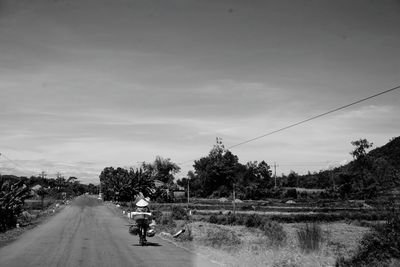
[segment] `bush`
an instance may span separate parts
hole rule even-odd
[[[359,249],[355,256],[349,260],[345,260],[342,258],[338,259],[336,266],[390,266],[392,259],[400,259],[400,214],[398,211],[390,214],[387,220],[386,224],[374,226],[372,232],[365,235],[361,241]]]
[[[209,222],[215,224],[219,223],[218,222],[218,217],[215,215],[211,215],[209,219]]]
[[[186,211],[183,207],[179,206],[173,206],[172,208],[172,212],[171,214],[173,219],[178,220],[188,220],[189,218],[189,217]]]
[[[306,223],[304,227],[297,231],[297,234],[300,247],[302,251],[308,253],[314,251],[319,250],[321,244],[323,240],[322,235],[322,231],[319,225],[315,223],[310,224]]]
[[[29,195],[29,188],[21,181],[14,182],[11,180],[7,180],[0,176],[0,232],[7,230],[9,228],[15,227],[17,222],[17,216],[22,213],[22,208],[24,203],[24,199]]]
[[[262,224],[262,217],[257,214],[251,214],[245,221],[245,226],[248,227],[260,227]]]
[[[271,246],[282,246],[286,244],[287,237],[286,233],[283,228],[279,223],[273,221],[267,220],[265,220],[260,228],[268,238]]]

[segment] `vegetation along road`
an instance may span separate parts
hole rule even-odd
[[[72,204],[45,223],[28,232],[11,244],[0,249],[0,266],[130,266],[214,266],[211,262],[185,249],[177,247],[173,244],[156,237],[149,239],[149,246],[144,247],[138,246],[138,238],[129,234],[125,219],[115,215],[110,209],[94,198],[86,196],[80,196]]]

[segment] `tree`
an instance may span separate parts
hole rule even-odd
[[[287,186],[290,187],[298,187],[298,185],[299,175],[295,172],[293,171],[292,170],[288,176],[287,181]]]
[[[359,160],[365,158],[367,154],[367,149],[371,148],[373,145],[373,143],[368,142],[367,139],[360,139],[356,141],[352,141],[351,144],[355,147],[353,151],[350,152],[350,153],[353,157],[355,160]]]
[[[371,161],[367,154],[367,150],[373,146],[373,143],[368,142],[366,139],[358,139],[360,140],[350,142],[355,147],[350,153],[354,159],[353,168],[353,172],[359,177],[356,181],[356,185],[352,186],[361,192],[367,187],[371,185],[371,181],[369,181],[368,177],[369,169],[371,169]]]
[[[153,163],[147,163],[143,162],[142,167],[142,169],[149,173],[153,179],[158,180],[166,184],[172,184],[174,180],[174,175],[178,173],[180,171],[180,167],[175,163],[172,162],[170,158],[165,159],[159,156],[158,155]]]
[[[8,228],[15,227],[17,220],[17,216],[21,213],[25,198],[29,197],[29,188],[24,184],[23,180],[17,181],[13,179],[8,179],[3,176],[0,176],[0,232],[4,231]]]
[[[220,142],[216,144],[207,156],[195,161],[193,166],[195,170],[196,177],[200,180],[202,188],[201,195],[204,197],[209,196],[214,193],[218,196],[228,196],[232,190],[234,185],[237,184],[240,176],[238,175],[241,165],[238,161],[238,157],[227,150],[223,146]]]
[[[272,178],[272,172],[270,167],[265,161],[259,162],[255,161],[253,162],[249,162],[245,165],[239,170],[238,177],[241,177],[238,182],[238,191],[240,197],[247,199],[260,199],[267,196],[267,189],[274,187],[274,181]]]
[[[101,186],[104,196],[104,200],[125,201],[130,201],[134,200],[137,196],[141,194],[145,196],[151,196],[155,192],[155,188],[154,181],[151,176],[149,172],[143,170],[142,168],[136,169],[131,168],[129,171],[125,169],[118,167],[116,170],[112,167],[106,167],[102,172],[99,177],[100,177]]]

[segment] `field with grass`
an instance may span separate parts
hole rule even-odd
[[[283,203],[270,203],[266,206],[256,202],[239,203],[235,215],[232,210],[232,205],[205,200],[188,206],[192,208],[207,207],[203,209],[187,209],[187,204],[181,203],[152,203],[152,209],[157,221],[157,231],[160,236],[182,247],[227,266],[334,266],[339,261],[344,262],[353,258],[358,252],[361,240],[372,231],[373,227],[384,223],[387,216],[387,210],[365,205],[365,202],[347,202],[327,204],[328,210],[310,211],[316,205],[304,203],[295,205],[290,205]],[[182,229],[186,230],[178,237],[173,239],[172,235]],[[130,207],[123,204],[125,211],[129,211]],[[248,206],[257,207],[252,210],[247,210]]]
[[[317,226],[321,229],[320,235],[316,237],[308,237],[312,242],[317,243],[309,248],[298,239],[298,233],[306,226],[303,224],[281,224],[281,230],[270,232],[266,229],[251,228],[244,226],[235,226],[219,225],[203,222],[189,222],[191,223],[178,222],[176,229],[182,228],[186,230],[181,236],[175,239],[169,238],[182,246],[188,247],[196,253],[207,257],[224,265],[233,266],[334,266],[338,257],[343,256],[347,258],[353,256],[363,235],[369,231],[368,227],[359,226],[343,223],[331,223],[321,224]],[[168,238],[167,234],[164,238]]]

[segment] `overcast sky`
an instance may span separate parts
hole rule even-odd
[[[329,1],[273,1],[183,0],[179,1],[125,0],[0,0],[0,152],[14,162],[0,156],[0,174],[13,173],[19,175],[37,175],[43,170],[53,177],[57,171],[66,176],[76,175],[83,182],[98,182],[98,175],[105,166],[133,166],[143,161],[152,161],[158,155],[178,163],[192,160],[208,154],[218,135],[227,147],[390,88],[400,84],[400,1],[357,0]],[[316,171],[350,160],[351,141],[365,137],[376,146],[381,146],[400,133],[400,89],[333,114],[232,149],[242,163],[255,160],[278,164],[277,173]],[[177,177],[185,176],[193,162],[188,162]]]

